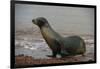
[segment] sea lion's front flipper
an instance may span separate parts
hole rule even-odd
[[[56,54],[52,54],[54,55],[45,55],[52,58],[56,58]]]
[[[55,58],[57,54],[60,54],[61,52],[61,46],[59,42],[57,42],[59,41],[55,39],[53,40],[54,44],[52,51],[52,55],[46,55],[49,57]]]
[[[56,56],[57,52],[54,52],[53,50],[52,55],[46,55],[49,57],[56,58]]]
[[[60,41],[56,40],[55,41],[55,42],[57,46],[58,50],[57,48],[57,53],[61,55],[61,57],[64,57],[69,55],[69,54],[64,47],[63,41],[59,40]]]

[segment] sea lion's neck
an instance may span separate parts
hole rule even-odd
[[[49,24],[44,26],[43,26],[40,28],[41,30],[42,35],[45,36],[50,36],[54,35],[54,32],[56,31],[53,30]]]
[[[40,28],[42,34],[45,39],[51,38],[49,39],[54,38],[58,36],[60,39],[61,36],[56,32],[55,32],[49,24],[46,25]]]

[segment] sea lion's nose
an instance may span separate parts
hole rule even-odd
[[[33,22],[35,22],[34,18],[32,21]]]

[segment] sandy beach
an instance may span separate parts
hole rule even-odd
[[[85,40],[86,46],[86,51],[85,56],[75,55],[77,56],[72,56],[64,58],[64,60],[61,59],[60,56],[57,56],[57,58],[51,58],[46,56],[46,55],[50,55],[52,54],[51,50],[48,46],[44,39],[43,38],[40,33],[37,33],[38,36],[35,35],[37,34],[25,34],[23,35],[22,33],[18,34],[18,31],[15,37],[15,49],[16,61],[16,65],[18,68],[21,64],[22,66],[29,65],[38,65],[45,64],[60,63],[66,63],[75,62],[94,61],[94,39],[92,35],[80,35],[80,37],[81,37]],[[71,35],[66,34],[62,34],[62,36],[67,37]]]

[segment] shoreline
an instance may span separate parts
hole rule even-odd
[[[25,66],[29,65],[27,66],[34,65],[32,66],[36,65],[51,64],[62,63],[66,63],[81,62],[85,62],[83,61],[87,62],[94,61],[94,36],[89,35],[85,36],[85,35],[81,37],[85,40],[86,46],[86,55],[85,57],[79,56],[74,56],[70,58],[67,57],[67,58],[63,60],[59,58],[49,58],[45,55],[51,55],[52,53],[50,49],[41,35],[39,33],[36,37],[36,35],[29,34],[26,34],[22,35],[17,35],[15,38],[15,58],[16,66],[18,67],[23,66],[21,67]],[[66,35],[65,34],[63,35],[68,36],[70,35]]]

